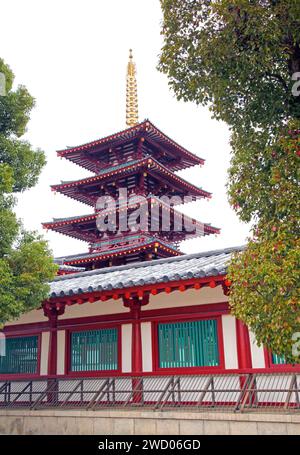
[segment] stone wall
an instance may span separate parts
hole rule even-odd
[[[229,435],[247,434],[262,435],[278,434],[283,435],[300,435],[300,414],[269,414],[245,413],[241,414],[214,412],[152,411],[132,410],[128,411],[114,410],[90,411],[71,410],[67,411],[51,410],[32,411],[20,410],[1,410],[0,415],[0,434],[24,434],[28,435],[51,434],[66,434],[119,435]]]

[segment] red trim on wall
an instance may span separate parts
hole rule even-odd
[[[220,302],[222,303],[217,303],[198,305],[193,305],[160,309],[155,309],[147,310],[142,307],[141,316],[140,315],[141,322],[146,322],[157,319],[167,318],[170,316],[191,315],[200,314],[209,316],[213,316],[217,313],[222,314],[229,314],[230,312],[228,302]],[[90,329],[103,323],[132,323],[132,317],[130,311],[126,311],[126,312],[103,315],[71,318],[69,319],[58,319],[57,324],[57,330],[63,330],[69,329],[81,325]],[[9,326],[10,331],[4,332],[11,335],[24,335],[33,331],[41,333],[43,331],[49,331],[49,322],[43,323],[34,323],[21,325]],[[99,301],[96,305],[102,305]]]
[[[172,320],[176,320],[177,316],[180,320],[184,315],[190,315],[192,319],[199,314],[207,316],[214,316],[222,314],[229,314],[230,313],[228,302],[220,302],[222,303],[217,303],[198,305],[193,305],[178,307],[164,308],[162,309],[144,310],[141,313],[141,320],[145,321],[159,319],[159,320],[167,318],[172,315]]]
[[[72,376],[108,376],[114,374],[122,374],[121,369],[122,362],[121,357],[122,348],[121,343],[121,327],[122,323],[133,323],[132,313],[128,311],[129,312],[106,315],[92,316],[81,318],[62,319],[57,321],[57,331],[64,330],[66,334],[65,347],[65,375]],[[118,350],[120,357],[119,359],[118,370],[93,372],[70,372],[70,360],[69,356],[70,348],[70,332],[75,331],[94,330],[109,327],[115,327],[119,327],[118,339],[119,345]],[[221,317],[220,315],[229,313],[228,302],[226,302],[208,304],[183,306],[178,308],[174,307],[168,308],[147,310],[143,308],[140,314],[140,321],[145,322],[187,320],[194,320],[199,318],[212,318]],[[14,326],[23,336],[30,329],[37,326],[44,331],[50,331],[49,323],[37,324],[33,323],[24,325],[27,330],[22,333],[20,325]],[[218,323],[218,339],[221,344],[220,351],[224,355],[222,328]],[[154,334],[152,329],[152,351],[153,347]],[[154,362],[155,356],[153,353],[152,360],[154,371]],[[193,367],[192,372],[196,372]],[[39,356],[41,350],[39,348]],[[172,373],[167,369],[170,374]],[[11,332],[13,327],[11,326]]]
[[[222,322],[222,318],[221,314],[218,315],[214,314],[212,315],[208,315],[195,317],[195,315],[189,317],[183,316],[178,315],[167,320],[171,323],[178,321],[184,322],[185,321],[195,320],[216,319],[217,321],[218,344],[219,356],[219,365],[212,367],[207,366],[201,367],[191,367],[169,368],[159,368],[159,359],[158,336],[157,337],[158,329],[158,325],[160,322],[164,322],[164,320],[157,320],[152,322],[152,354],[153,372],[158,373],[174,375],[183,374],[200,374],[218,372],[225,369],[225,363],[224,346],[223,337]]]
[[[209,316],[215,316],[216,313],[223,314],[229,314],[229,307],[227,302],[222,303],[217,303],[201,305],[186,306],[178,308],[174,307],[161,309],[145,310],[142,309],[140,317],[141,322],[148,322],[157,319],[165,319],[171,316],[174,320],[177,316],[180,318],[185,315],[191,316],[191,318],[198,314]],[[133,321],[130,311],[127,312],[100,316],[92,316],[80,318],[65,319],[58,321],[58,326],[61,330],[65,327],[72,327],[78,325],[90,325],[90,329],[94,325],[100,324],[103,322],[132,323]]]
[[[43,322],[39,322],[22,324],[18,324],[6,326],[3,329],[3,333],[7,336],[19,336],[17,335],[23,336],[28,334],[34,331],[35,332],[49,331],[49,323],[50,322],[47,321]]]
[[[204,369],[199,372],[194,371],[190,372],[183,368],[184,371],[177,371],[174,373],[168,370],[168,374],[169,376],[181,374],[182,376],[191,374],[212,374],[213,371],[217,375],[243,374],[260,374],[265,373],[269,374],[284,373],[300,373],[300,366],[297,366],[291,367],[287,367],[284,369],[269,368],[237,369],[229,369],[211,370]],[[137,375],[137,376],[144,377],[166,376],[167,372],[165,370],[163,371],[144,372]],[[97,377],[105,376],[114,377],[130,377],[134,376],[132,372],[126,373],[122,373],[108,372],[108,374],[97,375]],[[13,377],[7,378],[0,377],[0,379],[8,379],[20,381],[24,380],[37,379],[37,376],[22,376],[24,375],[16,376],[14,375]],[[67,379],[73,377],[69,375],[62,375],[52,376],[45,375],[41,376],[38,376],[38,379],[50,379],[57,378],[61,379],[65,378]],[[94,376],[90,375],[87,377],[93,378]],[[74,375],[75,378],[80,376]]]

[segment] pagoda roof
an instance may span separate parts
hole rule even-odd
[[[167,243],[153,237],[148,239],[144,242],[133,245],[128,245],[114,249],[110,249],[104,252],[84,253],[76,255],[72,255],[64,257],[56,258],[55,261],[62,261],[66,265],[81,265],[85,264],[94,263],[98,261],[102,261],[116,257],[123,257],[127,255],[141,252],[152,248],[156,248],[162,252],[169,255],[177,256],[183,254]]]
[[[200,187],[193,185],[181,177],[178,176],[154,159],[146,156],[144,159],[136,160],[110,168],[95,176],[86,177],[86,178],[73,181],[63,181],[59,184],[51,185],[51,189],[88,205],[95,205],[95,198],[99,197],[99,184],[106,183],[115,183],[116,177],[125,177],[133,174],[140,170],[146,170],[149,175],[158,177],[160,182],[167,182],[175,188],[180,188],[186,195],[190,195],[195,198],[205,197],[209,198],[211,197],[211,193],[204,190]],[[85,192],[78,191],[79,187],[85,188]],[[93,188],[95,188],[94,192],[98,193],[93,196]]]
[[[110,267],[68,275],[57,277],[50,283],[50,298],[87,294],[93,292],[138,288],[142,286],[169,283],[188,280],[189,279],[199,279],[207,277],[225,276],[227,271],[227,267],[233,254],[237,252],[242,251],[244,247],[233,247],[228,248],[167,258],[154,260],[114,267]]]
[[[69,147],[65,149],[57,151],[58,156],[66,158],[75,163],[93,172],[97,172],[97,164],[94,160],[96,156],[99,162],[101,162],[101,157],[108,149],[119,145],[131,143],[136,140],[142,138],[147,142],[154,145],[168,154],[170,158],[174,158],[169,160],[169,167],[174,170],[184,169],[191,166],[199,164],[203,165],[205,160],[190,152],[171,139],[157,128],[153,123],[147,119],[142,122],[134,126],[97,140],[74,147]],[[176,158],[180,158],[179,162]]]
[[[62,234],[85,241],[91,241],[87,237],[87,229],[94,225],[94,230],[96,230],[96,223],[99,213],[93,213],[91,214],[63,218],[53,219],[53,221],[43,223],[43,227],[46,229],[50,229]],[[156,204],[168,210],[176,216],[184,216],[185,220],[195,224],[195,232],[183,232],[184,238],[194,238],[203,235],[216,234],[220,233],[220,229],[210,225],[210,224],[200,222],[180,212],[169,206],[158,198],[154,196],[149,195],[146,201],[148,203]],[[137,205],[139,205],[139,200],[135,201],[130,198],[129,203],[126,207],[128,209],[133,208]],[[125,205],[118,208],[119,209],[125,208]],[[101,241],[100,237],[98,241]],[[120,243],[122,240],[120,237]]]

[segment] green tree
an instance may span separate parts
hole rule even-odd
[[[300,146],[300,129],[296,129],[293,123],[294,129],[281,134],[275,144],[260,150],[259,141],[253,141],[252,149],[247,151],[240,147],[231,169],[231,186],[230,195],[232,203],[242,219],[246,221],[255,216],[253,237],[249,241],[244,252],[235,256],[229,268],[228,275],[232,283],[230,303],[235,315],[246,322],[254,332],[258,341],[269,347],[276,353],[284,355],[288,363],[300,362],[300,355],[296,357],[292,348],[294,343],[293,334],[300,332],[300,218],[299,164]],[[246,173],[245,160],[249,167]]]
[[[255,333],[259,343],[263,343],[276,353],[285,355],[287,361],[300,361],[292,353],[292,334],[300,330],[299,309],[299,267],[300,263],[299,240],[299,169],[300,93],[298,80],[300,76],[300,2],[296,0],[161,0],[163,12],[163,31],[164,43],[158,68],[168,75],[170,85],[179,99],[208,105],[214,117],[226,122],[232,131],[232,158],[229,173],[228,192],[230,202],[242,221],[253,223],[253,234],[244,252],[236,255],[229,269],[229,276],[233,282],[230,297],[230,302],[234,314],[248,324]]]
[[[196,102],[209,106],[214,116],[226,122],[238,132],[242,128],[244,133],[255,128],[262,128],[270,133],[286,120],[300,117],[300,98],[293,96],[292,89],[295,82],[292,78],[295,73],[300,72],[300,4],[297,0],[161,0],[164,17],[162,32],[165,40],[160,60],[160,69],[168,75],[170,84],[179,99]]]
[[[20,139],[26,130],[30,112],[34,105],[34,100],[30,95],[25,87],[21,86],[13,90],[14,75],[8,66],[0,58],[0,72],[5,83],[4,95],[0,97],[0,303],[0,326],[10,320],[18,317],[24,312],[39,306],[42,300],[47,297],[49,290],[48,281],[54,277],[56,270],[52,257],[47,244],[38,234],[25,231],[13,211],[15,203],[14,193],[26,190],[36,184],[40,172],[45,163],[45,158],[42,150],[34,150],[29,143]]]

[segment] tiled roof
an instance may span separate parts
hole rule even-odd
[[[73,295],[97,291],[119,289],[145,285],[197,278],[222,275],[226,273],[227,266],[232,254],[232,253],[243,250],[243,246],[223,249],[181,256],[114,267],[107,268],[84,272],[58,277],[51,283],[51,290],[50,297],[57,297],[67,295]]]
[[[77,180],[62,182],[59,184],[51,185],[52,190],[59,192],[89,205],[91,205],[90,195],[78,194],[76,192],[78,187],[87,186],[96,186],[103,182],[108,178],[112,180],[115,176],[124,177],[136,172],[138,168],[143,169],[145,168],[149,174],[156,174],[169,180],[174,186],[184,188],[194,197],[211,197],[211,193],[202,189],[201,187],[193,185],[161,164],[156,159],[149,157],[145,157],[145,158],[126,163],[117,167],[117,169],[107,170],[101,174],[96,175]]]
[[[115,252],[117,252],[125,250],[129,248],[131,248],[143,246],[150,244],[153,242],[158,242],[164,245],[169,248],[174,248],[172,245],[157,238],[151,237],[148,238],[148,239],[143,242],[135,244],[129,245],[131,246],[125,245],[122,247],[116,247],[114,250],[113,248],[105,250],[105,252],[83,253],[82,253],[75,255],[70,255],[65,257],[57,258],[57,260],[63,260],[67,262],[72,260],[99,257],[102,255],[106,255]],[[119,243],[126,240],[126,238],[122,239],[118,239]]]
[[[155,212],[156,208],[151,209],[154,205],[158,206],[167,211],[166,218],[163,218],[165,214],[161,212],[162,219],[159,224],[162,228],[163,224],[163,219],[175,224],[176,222],[184,217],[182,233],[182,237],[180,240],[188,239],[211,234],[220,234],[220,229],[213,226],[209,223],[205,223],[198,221],[179,211],[165,202],[164,199],[150,194],[146,197],[136,196],[130,196],[127,203],[116,206],[116,210],[123,209],[132,209],[151,202],[151,208],[146,206],[149,220]],[[97,213],[91,213],[83,215],[61,218],[54,218],[53,221],[45,222],[42,224],[45,229],[51,229],[62,234],[77,238],[84,241],[95,242],[91,236],[89,230],[92,224],[94,224],[94,231],[97,227],[97,219],[100,215],[101,212]],[[194,226],[193,230],[184,228],[187,226]],[[150,224],[149,233],[153,232]],[[156,231],[157,227],[153,229]],[[122,239],[117,240],[121,241]]]
[[[79,164],[84,161],[84,157],[80,156],[76,158],[76,152],[79,153],[91,150],[95,150],[99,146],[112,144],[119,140],[129,140],[139,136],[148,137],[169,149],[178,151],[183,154],[186,162],[184,167],[196,164],[203,164],[204,160],[178,144],[163,133],[146,118],[144,121],[134,126],[121,131],[115,134],[81,145],[73,147],[69,147],[66,149],[57,151],[58,156],[63,156],[72,160],[73,155],[73,160]]]
[[[157,238],[151,237],[146,240],[142,242],[130,245],[126,245],[122,247],[118,247],[106,250],[101,252],[85,253],[78,254],[65,257],[56,258],[56,261],[60,261],[65,263],[66,265],[79,264],[90,263],[95,261],[100,260],[106,259],[112,256],[123,256],[129,252],[137,252],[143,249],[154,247],[156,243],[158,248],[168,252],[169,253],[175,255],[182,255],[173,245],[166,242]]]

